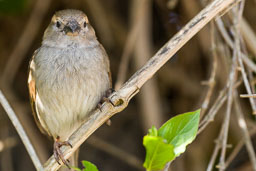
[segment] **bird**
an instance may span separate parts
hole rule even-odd
[[[88,19],[87,15],[82,11],[74,9],[64,9],[66,10],[57,11],[53,16],[50,23],[44,33],[41,45],[34,53],[29,63],[28,82],[29,95],[33,114],[38,127],[44,133],[53,138],[54,142],[53,151],[56,161],[60,164],[59,160],[69,167],[68,160],[65,160],[62,153],[59,148],[63,145],[73,146],[67,140],[77,128],[91,116],[93,110],[97,108],[103,98],[106,97],[112,86],[109,58],[105,50],[96,37],[95,32]]]

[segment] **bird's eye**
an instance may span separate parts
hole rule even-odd
[[[56,23],[56,27],[58,27],[58,29],[61,25],[60,21],[57,21]]]
[[[85,21],[83,25],[84,27],[84,29],[87,25],[87,24]]]

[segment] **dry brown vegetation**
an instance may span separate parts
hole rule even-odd
[[[168,119],[177,114],[202,108],[199,133],[195,141],[187,147],[187,151],[175,160],[170,166],[170,170],[188,171],[215,170],[256,170],[255,152],[254,152],[256,128],[255,122],[256,104],[253,98],[240,99],[240,94],[255,94],[256,50],[256,38],[255,34],[256,24],[256,1],[248,0],[226,9],[208,24],[177,52],[155,75],[143,86],[138,94],[120,114],[111,118],[112,123],[110,127],[105,124],[90,136],[81,147],[79,160],[87,160],[97,165],[100,170],[143,170],[142,165],[145,153],[142,143],[143,136],[152,125],[158,127]],[[39,47],[42,38],[43,32],[55,11],[62,9],[71,8],[83,10],[88,16],[96,31],[98,37],[110,56],[113,84],[117,90],[162,47],[170,39],[179,31],[211,1],[204,0],[135,0],[131,1],[105,0],[79,0],[75,1],[59,0],[42,0],[28,1],[24,10],[17,13],[0,13],[0,59],[1,89],[16,113],[31,141],[42,163],[46,162],[52,153],[52,142],[46,137],[40,133],[33,120],[29,103],[27,87],[27,74],[28,62],[35,49]],[[3,108],[0,108],[0,170],[6,171],[19,170],[36,170],[20,138]]]

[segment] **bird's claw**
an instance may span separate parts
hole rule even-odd
[[[109,102],[110,103],[114,106],[115,106],[113,102],[108,98],[113,92],[114,92],[116,91],[112,88],[111,88],[107,90],[105,96],[102,97],[101,101],[97,104],[97,108],[101,111],[102,111],[101,108],[102,108],[102,104],[105,102]]]
[[[72,145],[67,141],[60,142],[62,141],[58,140],[60,139],[58,135],[54,143],[54,156],[58,164],[60,165],[62,164],[58,161],[61,160],[70,170],[70,167],[68,163],[71,162],[67,159],[64,159],[64,156],[61,150],[60,151],[61,146],[70,146],[72,149]]]

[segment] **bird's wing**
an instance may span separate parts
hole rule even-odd
[[[52,136],[51,135],[48,130],[46,125],[42,119],[41,119],[39,114],[37,110],[36,103],[37,97],[38,95],[36,91],[36,83],[34,77],[35,67],[34,58],[38,51],[35,51],[30,61],[29,67],[28,80],[28,86],[30,98],[30,101],[32,109],[32,113],[36,122],[36,123],[38,127],[42,133],[47,134],[50,136]]]
[[[110,65],[109,58],[104,48],[100,43],[99,45],[100,47],[102,51],[101,50],[102,54],[103,55],[104,55],[103,61],[104,59],[105,61],[103,62],[108,64],[106,65],[109,79],[110,87],[112,90],[112,78],[110,69]]]

